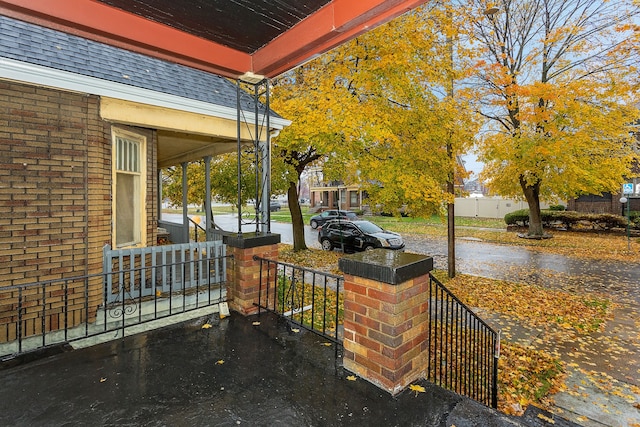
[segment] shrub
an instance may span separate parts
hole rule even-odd
[[[506,214],[504,218],[506,224],[509,225],[527,226],[529,221],[529,209],[522,209]]]
[[[551,205],[549,208],[549,210],[554,211],[565,211],[566,209],[564,205]]]
[[[627,219],[623,216],[612,214],[596,214],[582,213],[571,211],[546,209],[541,211],[541,219],[544,227],[561,226],[567,229],[571,229],[579,225],[584,225],[595,229],[597,228],[607,230],[614,228],[625,228],[627,224]],[[507,225],[528,226],[529,220],[529,209],[523,209],[506,214],[504,220]],[[631,227],[636,228],[640,228],[640,212],[635,211],[630,214]]]

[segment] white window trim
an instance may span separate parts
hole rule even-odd
[[[147,138],[142,135],[116,127],[112,127],[111,131],[112,139],[112,149],[111,153],[112,163],[112,228],[112,247],[119,248],[146,247],[147,235],[146,189],[147,187]],[[140,168],[139,175],[140,179],[138,200],[139,212],[137,228],[135,232],[139,237],[139,241],[118,246],[116,243],[117,229],[116,207],[117,193],[117,159],[116,146],[118,137],[140,143],[140,151],[139,156]]]

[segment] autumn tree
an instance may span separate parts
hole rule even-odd
[[[346,135],[336,122],[330,109],[335,93],[322,91],[325,80],[323,70],[327,62],[327,56],[296,69],[273,81],[271,104],[273,109],[283,116],[291,120],[293,124],[281,131],[272,144],[272,172],[279,170],[282,177],[288,182],[287,189],[288,206],[291,214],[294,246],[295,251],[307,249],[304,234],[304,223],[299,202],[299,186],[301,174],[307,167],[323,160],[330,153],[344,153]]]
[[[447,192],[446,184],[458,166],[455,155],[471,142],[475,129],[467,99],[456,87],[456,96],[452,96],[452,83],[462,77],[465,61],[453,61],[452,48],[461,49],[450,10],[438,5],[409,13],[343,45],[274,82],[272,105],[276,111],[294,122],[275,141],[274,153],[278,153],[300,172],[311,162],[321,162],[325,179],[336,179],[359,184],[370,194],[369,203],[391,212],[398,212],[402,206],[417,215],[441,212],[444,203],[453,201],[453,195]],[[290,192],[295,187],[291,180]],[[299,232],[303,240],[302,227]]]
[[[371,70],[363,73],[370,91],[379,94],[378,107],[387,124],[386,134],[365,144],[359,164],[361,179],[372,200],[388,211],[396,212],[403,207],[418,217],[442,212],[445,205],[454,203],[453,183],[467,176],[457,157],[469,148],[478,129],[478,124],[472,108],[473,100],[472,93],[464,83],[469,73],[474,53],[469,47],[467,35],[462,32],[464,28],[459,25],[460,11],[449,2],[432,2],[390,23],[383,37],[374,31],[362,37],[359,56],[371,62]]]
[[[637,77],[638,53],[632,37],[638,30],[633,23],[639,12],[638,4],[628,0],[502,0],[489,5],[483,0],[470,0],[475,14],[467,18],[484,57],[477,65],[477,87],[484,100],[482,112],[489,122],[479,144],[480,158],[486,164],[483,175],[490,187],[502,195],[527,199],[530,215],[528,237],[539,238],[544,236],[540,212],[540,202],[577,197],[582,194],[595,194],[618,191],[634,157],[629,125],[638,119]]]

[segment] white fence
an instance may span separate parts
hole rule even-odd
[[[476,217],[483,218],[502,219],[508,213],[523,209],[528,209],[528,204],[524,201],[518,201],[494,197],[479,197],[475,198],[455,198],[455,216],[464,217]],[[544,209],[550,205],[541,203],[541,208]]]

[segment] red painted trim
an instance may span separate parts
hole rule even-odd
[[[426,2],[426,0],[335,0],[322,9],[276,39],[253,55],[253,65],[255,73],[270,76],[276,76],[289,70],[308,60],[360,35]]]
[[[271,77],[275,77],[324,52],[400,15],[405,12],[422,4],[428,0],[334,0],[326,6],[271,42],[252,56],[184,32],[105,5],[93,0],[0,0],[0,14],[8,16],[133,51],[228,77],[236,78],[247,71]]]
[[[0,0],[0,14],[133,51],[234,78],[250,69],[251,65],[251,56],[235,50],[120,10],[91,0]]]

